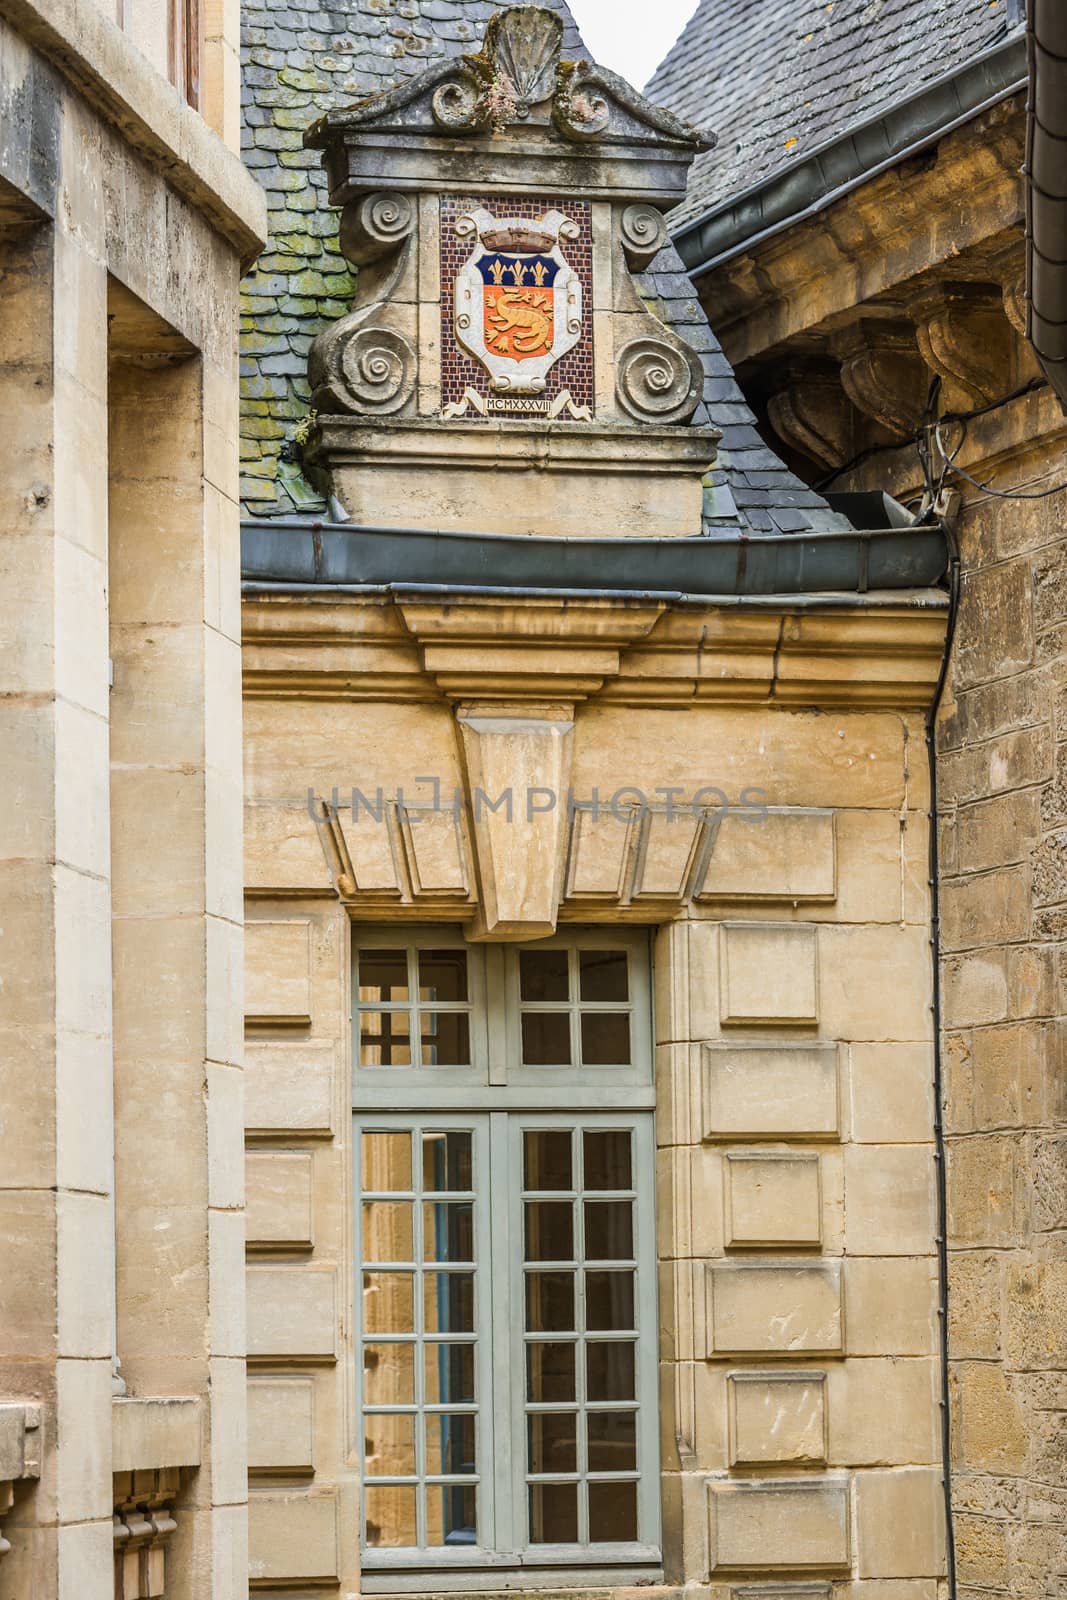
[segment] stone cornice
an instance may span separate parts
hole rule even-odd
[[[267,235],[265,195],[241,161],[149,63],[132,42],[93,0],[6,0],[2,11],[7,22],[53,63],[66,79],[154,165],[174,188],[232,244],[246,269],[262,249]]]
[[[1019,94],[945,137],[937,147],[936,159],[918,157],[877,175],[815,217],[801,221],[742,253],[701,279],[701,298],[729,359],[735,366],[760,360],[791,338],[819,327],[830,335],[851,318],[858,303],[881,300],[891,304],[895,290],[921,273],[936,270],[947,276],[974,277],[974,269],[960,259],[976,249],[992,255],[1020,241],[1025,196],[1020,171],[1024,155],[1025,106]]]
[[[479,596],[403,599],[351,594],[247,595],[244,604],[244,683],[246,698],[354,701],[477,701],[506,705],[548,700],[570,704],[595,699],[643,707],[673,707],[696,703],[927,707],[939,671],[948,602],[940,590],[884,594],[765,598],[762,602],[674,606],[661,602]]]

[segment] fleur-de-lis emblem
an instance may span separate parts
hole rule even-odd
[[[517,287],[523,284],[527,270],[526,264],[516,260],[511,263],[510,269],[513,274],[514,282]]]
[[[500,286],[506,269],[498,257],[490,263],[487,269],[492,277],[495,285]]]
[[[542,287],[547,276],[547,269],[542,261],[539,260],[534,263],[532,270],[535,284],[538,288]]]

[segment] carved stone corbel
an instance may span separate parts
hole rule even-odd
[[[413,285],[416,214],[411,199],[401,193],[381,192],[366,195],[344,207],[339,238],[347,258],[360,268],[356,304],[352,311],[318,334],[309,351],[309,374],[314,409],[324,413],[344,412],[369,417],[398,415],[412,402],[417,378],[416,329]]]
[[[945,398],[949,409],[964,409],[989,403],[1011,388],[1012,338],[1000,288],[967,282],[945,282],[926,286],[917,292],[907,307],[915,325],[919,352],[930,371],[941,376],[946,385]]]
[[[836,364],[829,362],[799,360],[787,363],[781,370],[778,387],[767,399],[768,417],[775,431],[788,446],[822,467],[833,468],[843,465],[853,453],[854,417],[852,403],[843,389]]]
[[[115,1585],[116,1600],[157,1600],[165,1594],[167,1545],[177,1526],[173,1513],[173,1503],[181,1488],[182,1468],[168,1468],[116,1473],[113,1480]]]
[[[1005,314],[1015,331],[1025,338],[1027,334],[1028,310],[1028,299],[1025,268],[1021,267],[1018,272],[1006,276],[1002,284],[1002,300]]]
[[[37,1404],[17,1403],[0,1403],[0,1520],[11,1510],[14,1502],[15,1487],[18,1482],[39,1477],[41,1464],[40,1408]],[[0,1559],[12,1549],[0,1527]]]
[[[530,940],[554,933],[562,891],[569,823],[569,795],[573,742],[573,707],[569,705],[525,705],[469,705],[458,707],[456,721],[467,795],[467,808],[479,887],[479,910],[471,937],[496,940]]]
[[[667,242],[668,232],[663,215],[655,206],[647,203],[638,203],[623,207],[619,221],[619,235],[627,265],[633,271],[640,271],[646,268]]]
[[[858,410],[886,428],[896,436],[913,434],[921,421],[930,377],[917,347],[914,329],[905,321],[861,316],[855,323],[835,334],[831,341],[831,352],[841,362],[840,379],[846,394]]]

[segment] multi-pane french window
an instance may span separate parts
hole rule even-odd
[[[395,1585],[398,1568],[461,1573],[514,1567],[654,1570],[659,1560],[652,1105],[646,941],[631,933],[577,932],[525,949],[479,948],[436,930],[427,934],[367,932],[355,941],[354,984],[358,1313],[365,1571]]]

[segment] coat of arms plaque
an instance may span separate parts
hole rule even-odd
[[[492,389],[500,393],[535,395],[545,390],[548,372],[579,342],[583,331],[581,281],[563,254],[561,241],[578,238],[579,228],[558,210],[550,210],[536,222],[513,218],[495,219],[487,210],[479,208],[460,215],[455,224],[457,236],[475,241],[472,253],[460,269],[454,286],[454,324],[457,343],[488,372]]]

